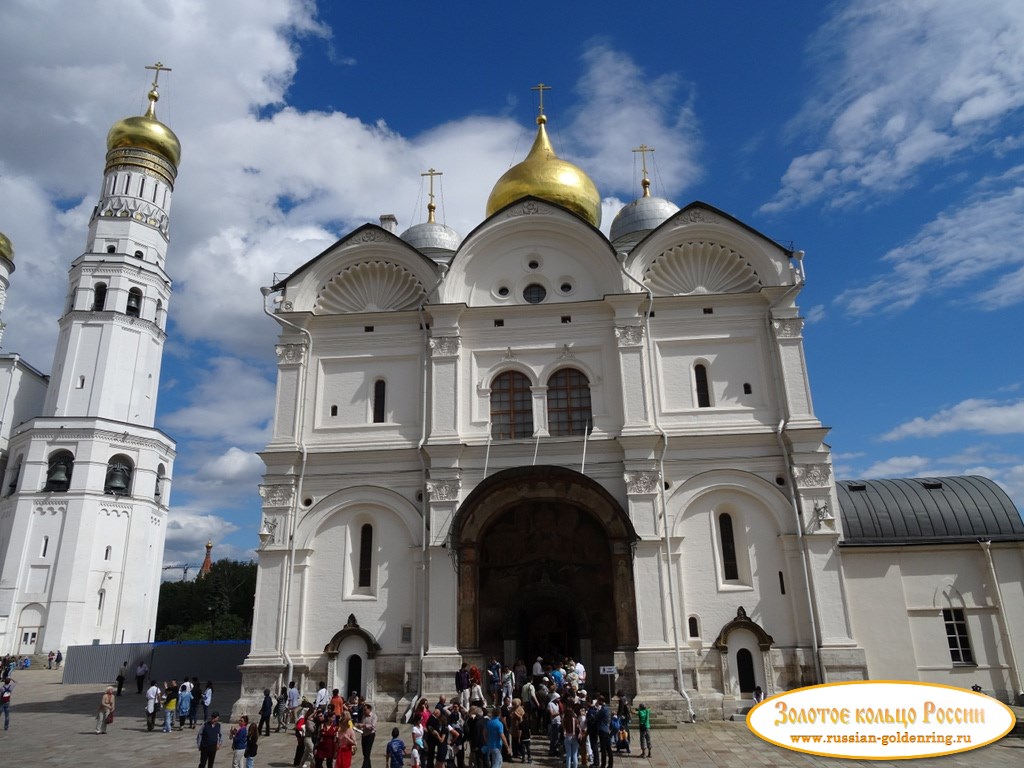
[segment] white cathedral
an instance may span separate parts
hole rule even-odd
[[[84,252],[70,264],[68,289],[50,375],[44,375],[16,353],[0,356],[0,654],[34,654],[79,645],[153,641],[175,443],[154,425],[171,282],[165,270],[171,200],[181,148],[176,135],[155,117],[156,79],[146,114],[122,119],[109,130],[102,188],[89,225]],[[0,234],[0,311],[14,270],[14,249],[9,239]]]
[[[728,717],[759,686],[768,693],[818,682],[892,678],[980,686],[1008,701],[1023,691],[1014,645],[1024,634],[1024,524],[1006,493],[986,478],[969,477],[836,482],[824,428],[813,408],[797,298],[804,282],[803,256],[701,201],[680,208],[651,194],[645,169],[642,196],[619,211],[607,237],[600,231],[601,197],[588,175],[553,152],[542,115],[528,156],[496,181],[482,222],[464,238],[436,220],[432,194],[427,220],[400,233],[393,215],[359,227],[264,292],[265,309],[280,325],[274,434],[262,456],[266,464],[253,637],[237,709],[253,712],[263,691],[293,679],[307,692],[321,680],[344,691],[361,690],[385,714],[399,714],[418,696],[452,692],[459,664],[570,656],[585,662],[593,690],[620,689],[685,716]],[[597,673],[614,666],[614,681]]]

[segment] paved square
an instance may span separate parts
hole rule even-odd
[[[117,701],[116,717],[106,736],[95,734],[96,713],[104,685],[61,685],[61,672],[40,669],[19,672],[11,710],[11,729],[0,733],[0,755],[4,766],[63,766],[70,768],[130,768],[151,764],[188,768],[199,763],[193,731],[165,733],[145,730],[144,697],[135,693],[133,684]],[[766,743],[754,736],[743,723],[712,722],[652,731],[654,757],[616,756],[616,765],[623,768],[781,768],[817,766],[881,768],[888,765],[897,768],[1022,768],[1024,764],[1024,738],[1007,738],[995,744],[962,754],[908,761],[860,761],[826,758],[789,751]],[[291,768],[296,741],[291,733],[273,733],[261,739],[256,767]],[[228,706],[238,697],[237,684],[234,689],[215,688],[214,706],[226,719]],[[565,763],[546,757],[546,740],[535,737],[533,744],[537,768],[554,768]],[[385,768],[384,747],[393,724],[383,723],[372,760],[372,768]],[[220,768],[231,767],[230,749],[223,747],[215,764]],[[402,736],[409,743],[410,727],[402,725]],[[358,755],[352,766],[359,768],[362,756]]]

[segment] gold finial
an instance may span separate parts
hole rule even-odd
[[[552,90],[552,87],[540,82],[537,86],[531,87],[531,91],[539,91],[539,99],[538,116],[537,120],[538,124],[542,124],[547,121],[544,114],[543,99],[543,95],[544,91]]]
[[[150,102],[146,114],[148,118],[155,119],[155,103],[159,100],[158,83],[159,75],[161,71],[172,71],[171,68],[166,67],[159,61],[152,65],[146,65],[145,69],[154,71],[154,79],[148,97]]]
[[[443,172],[440,172],[431,167],[424,173],[420,173],[421,177],[425,176],[429,177],[429,200],[427,208],[428,210],[428,223],[435,223],[435,213],[436,207],[434,203],[434,194],[433,187],[434,177],[437,176],[443,175]]]
[[[643,177],[642,182],[643,192],[642,197],[650,197],[650,182],[646,165],[646,155],[648,152],[653,153],[655,149],[644,144],[641,144],[640,146],[631,150],[635,153],[637,152],[641,153],[642,161],[642,169]]]

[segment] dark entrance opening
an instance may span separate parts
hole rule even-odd
[[[740,648],[736,654],[737,672],[739,683],[741,693],[752,693],[756,685],[752,653],[744,648]]]
[[[542,656],[549,659],[578,658],[588,650],[605,656],[616,649],[617,638],[612,590],[612,560],[609,540],[601,524],[587,511],[565,503],[524,501],[497,515],[482,534],[479,546],[479,640],[482,653],[506,659],[512,654],[525,660]]]
[[[459,648],[463,655],[496,657],[510,663],[518,656],[528,663],[537,657],[560,658],[567,655],[584,661],[589,666],[611,663],[614,652],[634,650],[637,644],[636,611],[631,549],[638,536],[617,501],[599,484],[583,475],[561,467],[540,466],[509,469],[488,478],[463,502],[451,526],[450,545],[457,554],[459,578]]]
[[[361,694],[365,693],[362,683],[362,657],[356,654],[352,654],[347,661],[346,677],[346,681],[348,689],[348,693],[355,691]]]

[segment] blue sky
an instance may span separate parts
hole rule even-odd
[[[262,315],[259,288],[308,260],[347,231],[384,213],[396,213],[401,230],[425,218],[422,170],[442,169],[442,215],[462,235],[481,222],[489,189],[506,168],[522,159],[532,140],[538,81],[552,85],[544,100],[555,150],[590,173],[603,197],[605,230],[619,207],[639,194],[639,172],[631,147],[653,145],[654,192],[681,205],[703,199],[806,255],[808,283],[800,298],[815,410],[827,426],[840,478],[979,473],[995,478],[1024,507],[1024,366],[1019,339],[1024,312],[1024,7],[1018,0],[882,2],[694,3],[326,3],[273,0],[86,0],[8,0],[0,30],[0,229],[13,239],[17,266],[8,300],[3,352],[21,352],[40,369],[49,370],[69,264],[80,252],[101,179],[106,131],[119,117],[144,111],[149,75],[142,67],[159,59],[174,70],[163,78],[158,114],[180,137],[184,153],[172,213],[168,270],[175,281],[157,424],[179,441],[165,561],[199,563],[206,538],[214,539],[216,556],[248,557],[258,528],[260,459],[273,408],[275,325]]]

